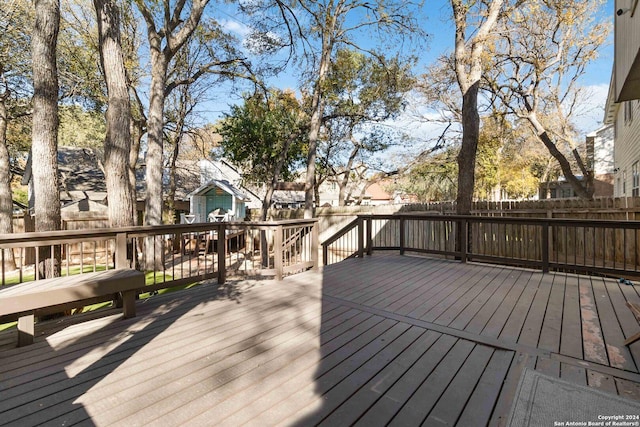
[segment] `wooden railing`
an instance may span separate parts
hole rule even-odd
[[[0,235],[0,286],[43,278],[47,269],[56,269],[61,276],[109,269],[131,267],[146,271],[150,285],[143,290],[152,291],[191,283],[215,277],[219,283],[224,283],[227,276],[272,276],[279,280],[284,276],[318,266],[318,226],[316,220],[291,220],[272,222],[237,222],[150,226],[110,229],[43,232]]]
[[[603,274],[618,277],[640,277],[640,222],[629,221],[554,219],[438,215],[397,214],[393,215],[362,215],[322,244],[324,265],[340,261],[345,258],[369,254],[374,250],[397,250],[401,253],[412,252],[438,255],[455,258],[463,261],[480,261],[540,269],[544,271],[555,270],[570,271],[591,274]]]

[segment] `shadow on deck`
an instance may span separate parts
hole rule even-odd
[[[331,265],[319,273],[308,272],[276,281],[238,281],[219,291],[214,283],[154,298],[139,304],[137,318],[125,320],[116,315],[55,329],[40,338],[32,347],[0,351],[0,425],[72,424],[243,425],[505,425],[520,378],[526,367],[574,383],[640,401],[640,342],[626,348],[622,342],[640,328],[624,302],[640,302],[636,288],[608,279],[519,269],[404,256],[379,254]]]

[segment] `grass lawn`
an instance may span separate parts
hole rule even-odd
[[[155,295],[161,295],[167,293],[190,288],[199,284],[197,283],[168,288],[159,290]],[[95,304],[83,307],[82,311],[83,313],[100,309],[105,307],[109,307],[113,304],[111,301]],[[158,282],[169,281],[173,280],[173,276],[155,272],[155,280]],[[150,285],[154,284],[154,272],[146,272],[146,285]],[[9,322],[11,323],[0,324],[0,331],[2,331],[15,327],[18,322]],[[80,267],[69,268],[69,275],[80,274]],[[7,285],[19,283],[19,278],[17,276],[6,281]],[[139,295],[139,299],[145,299],[154,295],[148,292],[144,292]],[[84,273],[94,272],[93,266],[86,266],[82,269]],[[23,276],[23,281],[35,280],[32,274],[31,276]],[[96,266],[95,271],[105,271],[105,266]],[[68,272],[64,268],[61,276],[66,276]]]

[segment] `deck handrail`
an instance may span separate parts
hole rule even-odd
[[[144,290],[155,290],[215,277],[221,285],[229,273],[256,275],[272,275],[279,279],[286,273],[291,274],[318,266],[317,251],[308,250],[303,254],[290,255],[303,245],[295,245],[298,240],[306,239],[305,246],[318,245],[318,219],[304,219],[261,222],[251,221],[218,222],[78,230],[0,234],[0,285],[32,279],[37,280],[43,274],[38,272],[44,259],[64,265],[62,274],[74,274],[76,266],[82,274],[86,270],[121,268],[129,267],[133,262],[139,268],[139,260],[145,240],[156,241],[162,253],[158,255],[162,263],[161,271],[154,271],[154,285]],[[5,270],[8,250],[20,261],[16,279],[10,278],[14,273]],[[267,230],[273,238],[266,246],[254,243],[254,235]],[[261,258],[267,260],[267,266],[254,260],[258,252],[265,253]],[[286,241],[276,235],[288,231]],[[282,248],[273,247],[276,241]],[[219,243],[218,236],[225,236]],[[297,233],[289,230],[304,231]],[[283,259],[288,253],[289,259]],[[217,256],[212,258],[214,251]]]
[[[407,252],[424,253],[456,258],[462,262],[477,261],[536,268],[546,272],[550,270],[571,271],[590,274],[601,274],[619,277],[640,277],[640,221],[626,221],[552,218],[530,218],[499,216],[476,216],[397,213],[393,214],[372,214],[360,215],[345,227],[323,242],[323,263],[326,265],[349,256],[361,256],[374,250],[396,250],[403,254]],[[347,242],[343,237],[357,228],[358,235],[364,236],[356,241]],[[336,255],[330,260],[330,254]]]

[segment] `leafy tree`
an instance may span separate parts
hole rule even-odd
[[[462,130],[461,148],[458,154],[458,191],[456,209],[458,214],[470,214],[475,178],[475,173],[476,154],[480,129],[480,117],[478,111],[478,96],[483,69],[483,53],[486,46],[492,37],[492,32],[503,8],[503,0],[480,1],[451,0],[455,30],[454,68],[458,85],[462,96],[461,118]]]
[[[106,131],[104,114],[94,111],[85,109],[78,105],[63,105],[59,107],[59,117],[60,123],[58,136],[59,146],[72,146],[90,148],[102,152]]]
[[[487,85],[495,99],[518,118],[528,122],[532,131],[557,161],[565,177],[580,197],[589,199],[593,197],[593,171],[588,170],[584,160],[578,149],[578,133],[571,120],[580,112],[581,105],[586,95],[579,85],[579,78],[584,74],[587,64],[596,57],[599,49],[605,42],[610,29],[609,22],[599,21],[594,11],[603,5],[605,1],[589,2],[568,2],[560,0],[529,0],[501,23],[501,38],[497,40],[491,51],[497,65],[485,74]],[[576,175],[581,175],[585,178],[581,180]]]
[[[458,169],[455,160],[458,149],[451,147],[447,147],[444,151],[432,153],[424,158],[420,162],[410,166],[407,171],[401,174],[396,187],[402,192],[416,196],[420,202],[441,201],[449,201],[455,198],[457,191],[457,181]]]
[[[281,179],[286,181],[291,179],[294,166],[302,159],[306,145],[305,133],[308,125],[307,119],[299,103],[291,92],[272,91],[265,93],[258,92],[246,98],[243,106],[233,106],[230,114],[226,115],[221,124],[222,148],[223,155],[244,171],[244,179],[254,184],[267,183],[262,209],[262,220],[266,220],[275,187]]]
[[[261,21],[256,23],[257,32],[253,39],[255,45],[262,46],[266,49],[287,46],[293,49],[297,45],[303,52],[295,56],[305,63],[305,76],[308,81],[309,110],[310,120],[308,136],[308,149],[305,191],[305,217],[310,218],[313,214],[313,204],[316,175],[316,164],[318,145],[321,135],[328,78],[337,50],[344,47],[359,50],[375,61],[376,53],[371,44],[384,45],[392,50],[398,46],[407,47],[406,41],[412,38],[421,39],[424,33],[419,24],[419,5],[410,0],[401,0],[362,2],[358,0],[299,0],[288,2],[276,0],[264,0],[249,3],[243,8],[250,12],[255,11]],[[367,46],[360,46],[357,40],[367,40]]]
[[[337,179],[339,190],[339,204],[344,205],[347,198],[347,188],[350,180],[365,161],[370,162],[372,154],[383,151],[401,138],[384,122],[396,117],[403,111],[405,104],[404,95],[413,88],[414,80],[410,72],[411,60],[403,63],[397,58],[387,59],[380,55],[372,62],[361,52],[341,48],[336,54],[326,81],[325,96],[325,106],[322,119],[324,131],[319,149],[319,177],[316,183],[316,188],[326,177],[322,172]]]
[[[27,95],[24,91],[24,77],[28,72],[30,65],[30,59],[28,55],[30,41],[28,33],[23,30],[31,25],[31,19],[29,7],[25,2],[15,1],[4,5],[0,12],[0,66],[0,233],[13,233],[12,216],[13,206],[12,201],[11,174],[12,157],[10,151],[10,141],[9,134],[20,124],[19,120],[24,121],[28,106]],[[15,267],[12,250],[7,250],[4,255],[9,268]]]

